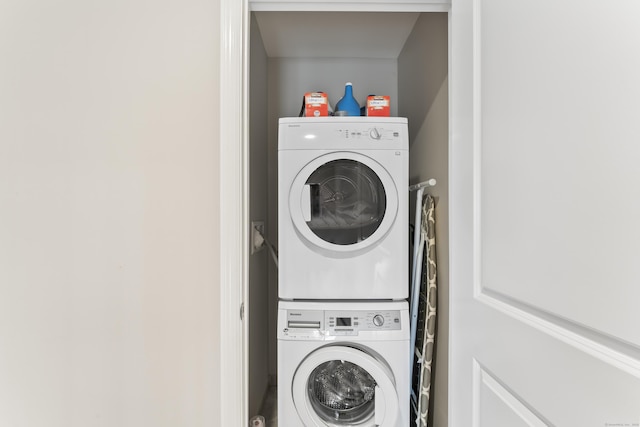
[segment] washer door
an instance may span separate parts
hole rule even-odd
[[[386,365],[361,349],[352,347],[335,345],[321,348],[310,354],[300,365],[294,375],[292,387],[292,396],[297,413],[305,426],[330,427],[346,426],[371,427],[375,426],[386,427],[396,427],[398,416],[398,398],[392,374]]]
[[[373,245],[387,233],[395,220],[398,208],[398,195],[394,182],[389,174],[379,163],[368,157],[358,153],[348,152],[336,152],[316,158],[308,164],[298,173],[291,186],[289,197],[289,205],[291,218],[298,232],[309,242],[318,247],[335,252],[344,252],[357,251]]]

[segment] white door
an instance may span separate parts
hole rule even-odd
[[[640,424],[640,92],[640,3],[636,0],[561,0],[453,0],[451,20],[452,141],[450,150],[451,202],[450,426],[636,426]]]

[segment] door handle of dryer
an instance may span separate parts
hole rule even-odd
[[[302,189],[301,201],[301,205],[302,213],[304,221],[308,222],[311,221],[311,187],[309,184],[305,184]]]
[[[382,389],[376,385],[374,395],[374,424],[379,427],[384,421],[386,414],[386,405]]]

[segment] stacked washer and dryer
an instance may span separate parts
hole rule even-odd
[[[280,427],[358,426],[405,427],[409,425],[409,390],[410,330],[408,308],[408,131],[406,118],[368,117],[322,117],[318,118],[282,118],[279,123],[278,159],[279,293],[278,320],[278,418]]]

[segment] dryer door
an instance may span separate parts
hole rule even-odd
[[[341,252],[358,251],[374,244],[386,235],[395,220],[398,209],[398,193],[392,178],[386,170],[376,161],[359,153],[347,152],[334,152],[317,158],[305,166],[295,178],[290,189],[289,202],[291,218],[297,230],[307,241],[316,246],[330,251]]]
[[[348,346],[336,345],[321,348],[310,354],[300,365],[294,375],[292,387],[293,401],[301,422],[306,426],[319,426],[397,427],[399,406],[393,375],[385,364],[363,350]]]

